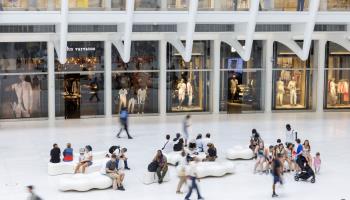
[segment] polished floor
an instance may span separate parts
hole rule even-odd
[[[181,123],[183,116],[132,118],[130,122],[131,132],[135,140],[115,139],[116,125],[116,119],[108,119],[60,120],[50,124],[46,121],[0,122],[0,199],[9,200],[16,200],[25,199],[27,195],[25,186],[29,184],[35,184],[37,193],[44,199],[51,200],[60,200],[64,199],[81,200],[97,199],[104,200],[114,199],[171,200],[184,199],[184,195],[175,194],[176,185],[178,180],[173,167],[170,167],[171,181],[163,184],[143,185],[141,181],[148,164],[153,157],[156,150],[162,147],[164,135],[169,133],[173,135],[182,129]],[[284,138],[284,125],[288,122],[299,132],[300,139],[310,139],[313,153],[319,150],[323,162],[321,172],[315,184],[304,182],[295,182],[291,174],[285,175],[285,184],[277,189],[281,199],[320,199],[331,200],[350,199],[349,181],[350,177],[350,113],[325,113],[321,114],[309,113],[229,115],[201,115],[193,116],[192,134],[211,132],[219,153],[219,159],[223,159],[223,153],[226,149],[239,144],[248,144],[251,129],[256,128],[260,132],[266,143],[274,143],[277,138]],[[53,143],[58,143],[62,150],[66,142],[71,142],[75,150],[87,144],[91,144],[95,151],[107,150],[110,145],[115,144],[127,147],[130,166],[132,170],[126,172],[125,192],[109,190],[82,192],[61,192],[57,190],[57,182],[60,176],[52,177],[47,175],[47,162],[49,158],[49,151]],[[271,187],[272,177],[267,175],[252,174],[254,161],[235,161],[237,173],[220,178],[204,178],[200,183],[202,195],[208,200],[229,200],[236,199],[243,200],[254,199],[258,200],[271,199]]]

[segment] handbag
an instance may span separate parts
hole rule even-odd
[[[158,162],[156,161],[152,161],[148,166],[148,171],[151,172],[156,172],[158,167]]]

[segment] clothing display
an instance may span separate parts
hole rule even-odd
[[[192,105],[193,95],[193,89],[191,83],[192,82],[187,82],[186,86],[187,88],[188,102],[188,106],[191,106]]]
[[[127,105],[127,96],[128,92],[127,89],[120,89],[119,92],[119,109],[120,111],[122,107],[126,107]]]
[[[181,107],[184,100],[185,100],[186,90],[186,85],[182,79],[179,84],[178,82],[177,88],[178,90],[178,97],[179,103],[179,107]]]
[[[13,110],[15,114],[16,118],[27,117],[25,118],[30,117],[33,104],[33,92],[32,87],[30,83],[25,81],[23,76],[19,77],[21,79],[19,83],[16,83],[11,86],[11,88],[16,94],[17,98],[17,102],[13,102],[12,105]]]
[[[296,105],[297,103],[297,94],[296,81],[292,80],[290,82],[289,80],[288,87],[288,88],[290,92],[290,104],[292,105]]]
[[[236,98],[237,94],[238,90],[237,91],[238,87],[238,80],[236,78],[232,78],[230,81],[230,85],[231,99],[234,100],[238,98]]]
[[[287,81],[287,82],[291,80],[291,72],[290,71],[282,70],[281,73],[281,80],[286,81]]]
[[[133,112],[134,114],[134,108],[136,103],[137,103],[135,98],[133,97],[129,99],[128,106],[128,112],[132,114]]]
[[[284,83],[280,78],[279,82],[278,80],[276,84],[277,88],[277,104],[279,105],[283,105],[283,100],[285,92],[284,85]]]
[[[335,80],[331,80],[329,83],[329,88],[330,100],[332,105],[335,105],[337,101],[337,97],[336,84],[334,81]]]
[[[144,108],[147,95],[147,88],[143,89],[142,88],[138,89],[137,95],[138,103],[138,112],[144,113]]]

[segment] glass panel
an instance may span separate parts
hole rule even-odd
[[[326,71],[326,84],[325,88],[327,88],[327,93],[325,93],[326,103],[326,109],[348,109],[350,108],[349,99],[349,86],[350,74],[350,70],[332,70],[330,69]]]
[[[329,11],[345,11],[350,10],[350,0],[322,0],[320,3],[320,10],[324,11],[328,10]]]
[[[56,116],[60,117],[71,118],[72,113],[78,111],[78,116],[72,118],[78,118],[81,116],[87,116],[104,115],[104,78],[103,73],[91,73],[87,75],[83,74],[57,74],[55,79],[56,83]]]
[[[293,52],[287,47],[284,45],[280,43],[275,42],[274,45],[274,54],[275,58],[277,57],[277,59],[275,59],[275,62],[274,68],[294,69],[312,68],[312,62],[313,50],[313,46],[311,47],[309,59],[305,61],[303,61]],[[298,42],[299,46],[303,47],[302,46],[302,42]]]
[[[167,63],[168,61],[167,69],[170,70],[189,70],[206,69],[210,69],[211,67],[210,52],[210,41],[194,41],[192,53],[192,58],[190,62],[184,62],[181,55],[178,52],[172,45],[168,44],[167,49]]]
[[[90,42],[86,41],[84,42],[68,42],[67,53],[67,60],[66,64],[62,65],[56,60],[55,67],[55,71],[104,71],[104,46],[103,42]],[[55,58],[57,59],[57,54]]]
[[[307,11],[308,9],[309,4],[309,0],[276,0],[272,1],[268,0],[258,0],[260,1],[259,8],[260,10],[265,11],[269,11],[273,10],[278,11]]]
[[[127,107],[129,114],[158,113],[158,86],[159,74],[151,72],[136,72],[132,73],[112,73],[112,97],[113,95],[112,104],[112,114],[118,114],[122,107]]]
[[[189,0],[167,0],[168,2],[168,10],[188,10]]]
[[[32,10],[34,11],[47,10],[47,8],[48,0],[2,0],[0,3],[1,4],[1,8],[6,11],[8,10],[11,11],[25,11]]]
[[[14,73],[27,72],[47,72],[47,57],[46,42],[18,42],[14,43],[12,42],[10,43],[0,43],[0,73],[11,73],[16,72]]]
[[[232,71],[222,71],[220,79],[220,111],[226,111],[229,113],[240,113],[246,111],[258,111],[262,109],[262,91],[261,93],[262,85],[262,80],[261,82],[262,75],[262,71],[249,71],[236,70]]]
[[[137,41],[133,42],[132,41],[131,50],[131,55],[130,62],[128,63],[124,63],[120,57],[118,51],[113,45],[112,50],[112,70],[118,71],[139,70],[159,70],[158,55],[159,57],[159,43],[155,41]]]
[[[350,52],[341,46],[331,42],[328,42],[327,47],[328,59],[328,63],[326,67],[327,68],[333,69],[336,68],[350,68]]]
[[[276,110],[286,110],[307,109],[311,109],[312,103],[312,76],[313,71],[307,70],[273,70],[273,108]]]
[[[111,6],[112,10],[125,10],[126,4],[125,0],[111,0]]]
[[[262,67],[263,57],[262,59],[263,52],[262,41],[254,41],[250,60],[248,62],[244,61],[241,58],[234,48],[233,48],[229,45],[225,43],[221,43],[221,69],[238,69],[236,70],[245,69],[260,68]]]
[[[136,0],[135,3],[135,10],[141,10],[145,11],[149,10],[153,11],[151,10],[160,10],[161,6],[161,1],[163,0]]]
[[[209,107],[210,83],[209,78],[210,72],[205,72],[195,71],[189,70],[191,71],[173,72],[167,72],[167,112],[209,112]]]
[[[27,75],[23,74],[21,75],[0,75],[0,119],[12,119],[29,118],[33,118],[48,117],[48,103],[47,80],[47,75]]]

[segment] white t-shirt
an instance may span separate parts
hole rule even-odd
[[[170,139],[169,141],[166,141],[166,145],[161,148],[165,147],[164,148],[163,151],[164,153],[168,153],[173,151],[174,142]],[[163,146],[165,144],[164,142]]]
[[[290,130],[289,132],[287,129],[285,135],[286,133],[286,143],[290,143],[294,144],[295,140],[295,131],[294,130]]]
[[[85,152],[84,155],[84,160],[88,160],[90,156],[91,157],[92,157],[92,152],[91,151],[89,152]],[[92,160],[93,159],[91,159],[91,160]]]
[[[207,152],[208,149],[207,144],[210,143],[211,143],[211,138],[206,138],[206,137],[202,139],[203,147],[204,152]]]

